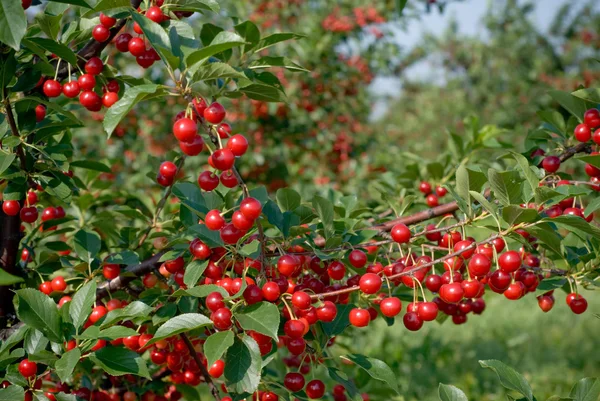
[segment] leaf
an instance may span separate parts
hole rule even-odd
[[[96,282],[92,280],[79,289],[72,298],[70,302],[69,312],[73,325],[77,329],[83,325],[86,321],[91,312],[94,303],[96,298],[96,291],[97,287]]]
[[[269,336],[275,340],[278,338],[277,333],[280,321],[280,314],[279,310],[275,304],[268,302],[259,302],[233,314],[243,329],[248,330],[253,330],[262,334]]]
[[[72,374],[74,369],[79,361],[81,357],[81,352],[79,348],[76,348],[64,353],[61,357],[55,364],[56,373],[62,382],[66,382],[70,378]]]
[[[478,202],[480,204],[496,219],[498,219],[498,207],[493,203],[487,200],[483,195],[478,192],[473,191],[469,191],[469,195],[474,198],[474,200]]]
[[[564,215],[553,218],[545,218],[541,221],[553,223],[568,229],[575,233],[581,237],[585,237],[584,233],[585,234],[590,235],[596,238],[600,238],[600,229],[590,224],[582,218],[577,216],[570,216]]]
[[[108,173],[112,172],[111,168],[104,164],[100,162],[89,160],[77,160],[79,161],[74,161],[70,163],[70,167],[76,167],[90,170],[94,171],[98,171]]]
[[[179,9],[183,10],[196,11],[211,11],[218,12],[220,9],[220,7],[216,0],[174,0],[170,3],[177,5]]]
[[[463,391],[454,386],[440,383],[438,389],[438,394],[441,401],[469,401]]]
[[[120,252],[109,255],[105,260],[106,263],[112,263],[130,266],[131,265],[136,265],[140,263],[139,256],[134,252],[129,250],[125,250]]]
[[[218,332],[211,335],[207,338],[204,344],[203,348],[205,356],[207,359],[207,366],[211,366],[216,360],[220,359],[223,354],[233,345],[234,341],[234,333],[230,330]]]
[[[150,377],[146,363],[139,354],[123,347],[116,347],[108,346],[90,354],[90,359],[102,368],[107,373],[113,376],[120,376],[128,374],[132,374],[144,377],[150,380]]]
[[[355,307],[353,304],[347,304],[345,305],[337,305],[337,312],[336,316],[332,322],[322,323],[323,330],[328,338],[335,336],[342,333],[350,324],[349,319],[349,311]]]
[[[121,99],[111,106],[105,114],[103,122],[104,129],[109,138],[119,123],[131,110],[137,103],[141,101],[150,94],[154,94],[158,90],[159,86],[155,84],[146,84],[135,86],[126,89]]]
[[[600,379],[596,378],[584,378],[577,383],[572,389],[569,395],[571,397],[576,401],[597,401],[600,396]]]
[[[584,216],[587,217],[597,210],[600,209],[600,197],[598,197],[591,201],[587,206],[584,211]]]
[[[150,44],[157,52],[163,61],[173,70],[177,69],[180,60],[172,53],[172,47],[169,36],[162,26],[146,17],[134,10],[129,10],[133,20],[139,25],[145,37],[150,43]]]
[[[183,280],[185,285],[190,288],[195,286],[206,269],[209,261],[194,260],[187,265],[185,271]]]
[[[51,0],[52,2],[59,3],[69,4],[83,7],[88,8],[92,8],[87,1],[83,0]]]
[[[197,236],[211,248],[223,246],[223,242],[220,236],[218,231],[212,231],[208,229],[205,225],[195,225],[189,229],[194,232]]]
[[[242,37],[235,33],[222,31],[216,35],[209,45],[192,53],[187,56],[186,61],[187,67],[189,68],[195,64],[205,61],[210,57],[229,49],[243,45],[246,43]]]
[[[0,389],[0,401],[19,401],[24,399],[25,397],[24,389],[17,385],[9,385],[8,387]],[[20,7],[20,2],[19,5]]]
[[[573,92],[571,94],[576,97],[587,101],[593,103],[600,103],[600,88],[583,88],[585,89],[580,89]]]
[[[573,158],[579,160],[580,160],[590,164],[598,168],[600,168],[600,155],[578,155]]]
[[[140,301],[134,301],[129,304],[123,308],[116,309],[108,312],[105,317],[104,320],[100,326],[100,328],[105,328],[119,321],[131,320],[135,318],[142,317],[148,317],[154,308]]]
[[[77,65],[77,57],[73,51],[67,46],[57,42],[55,40],[44,38],[29,38],[28,40],[34,43],[40,47],[51,53],[53,53],[60,58],[72,65]]]
[[[250,98],[250,99],[263,101],[268,102],[286,102],[287,100],[285,95],[282,91],[275,87],[270,85],[260,84],[251,84],[240,89],[240,91]]]
[[[27,20],[21,2],[13,0],[0,0],[0,41],[18,51],[20,50],[20,43],[26,32],[27,26]]]
[[[561,244],[563,240],[561,236],[557,234],[553,228],[547,223],[540,223],[535,226],[527,228],[526,231],[535,237],[548,249],[552,251],[558,255],[562,255]]]
[[[498,376],[503,386],[508,389],[516,391],[523,395],[528,401],[534,401],[532,390],[529,384],[522,375],[511,367],[497,360],[480,360],[479,362],[482,367],[493,370]]]
[[[536,296],[543,293],[561,288],[567,283],[567,278],[555,276],[542,280],[536,289]]]
[[[324,198],[317,195],[313,199],[312,204],[323,225],[324,233],[324,237],[327,239],[331,237],[334,233],[334,223],[333,225],[334,211],[333,204],[328,200]]]
[[[94,12],[108,11],[117,8],[127,8],[131,7],[131,0],[100,0],[94,8]]]
[[[282,33],[275,33],[267,36],[261,39],[257,46],[255,53],[257,53],[263,50],[276,44],[287,40],[305,38],[306,36],[298,34],[287,32]]]
[[[358,354],[352,354],[341,357],[351,361],[364,370],[374,379],[384,382],[397,393],[399,394],[398,386],[395,374],[387,364],[380,360]]]
[[[96,338],[101,338],[109,340],[113,341],[112,340],[138,334],[135,330],[124,326],[115,326],[99,331]],[[83,338],[83,335],[85,332],[82,335]],[[96,326],[91,326],[94,327]]]
[[[252,49],[259,43],[260,39],[260,31],[254,23],[250,21],[245,21],[233,27],[239,34],[247,44],[242,48],[242,54],[246,53]]]
[[[74,248],[80,258],[89,264],[99,252],[101,248],[101,240],[99,234],[93,231],[88,231],[83,229],[78,231],[75,235]]]
[[[45,337],[43,333],[38,330],[33,329],[28,331],[25,337],[24,344],[24,348],[27,354],[35,354],[45,349],[49,342],[47,338]]]
[[[260,253],[260,241],[256,240],[253,240],[253,241],[249,243],[244,245],[239,251],[240,255],[254,259],[258,257]]]
[[[205,284],[207,285],[196,286],[198,287],[189,288],[185,290],[181,289],[177,290],[172,296],[191,296],[200,298],[204,298],[213,292],[218,292],[225,297],[228,297],[229,295],[223,287],[212,284]]]
[[[195,313],[184,313],[169,320],[158,328],[152,339],[148,343],[148,345],[152,345],[159,340],[185,332],[187,332],[214,324],[209,318],[201,314]]]
[[[561,91],[554,90],[548,92],[551,97],[556,101],[565,109],[571,113],[579,122],[582,122],[582,117],[587,109],[585,101],[572,95],[569,93]]]
[[[521,179],[517,171],[499,172],[493,169],[488,169],[488,176],[490,185],[495,195],[502,204],[506,206],[513,204],[521,204],[522,199]]]
[[[333,367],[328,367],[328,373],[331,378],[344,386],[345,389],[347,390],[350,397],[350,400],[355,401],[362,401],[363,399],[356,386],[354,381],[350,380],[344,372],[337,368]]]
[[[276,199],[279,206],[282,211],[292,211],[298,207],[301,203],[301,197],[299,193],[294,190],[289,188],[282,188],[277,191],[276,195]]]
[[[291,71],[300,72],[308,72],[308,70],[289,59],[285,57],[279,57],[265,56],[251,63],[248,68],[251,69],[262,69],[274,67],[281,67]]]
[[[16,313],[20,320],[29,326],[43,332],[52,342],[62,342],[63,338],[61,330],[61,321],[56,303],[48,296],[37,290],[27,288],[16,291],[15,305]]]
[[[24,279],[20,277],[16,276],[13,275],[7,272],[3,269],[0,269],[0,286],[10,286],[24,281]]]
[[[200,67],[194,72],[194,80],[198,81],[202,81],[211,80],[222,78],[232,78],[239,79],[241,78],[246,79],[246,76],[229,65],[224,63],[218,62],[211,63]]]
[[[512,156],[514,157],[521,169],[533,193],[539,186],[539,180],[535,173],[531,170],[529,162],[524,156],[520,154],[515,152],[511,152]]]
[[[537,210],[529,208],[523,208],[519,206],[510,205],[503,208],[502,215],[503,213],[503,219],[511,225],[515,225],[523,222],[528,223],[536,221],[539,217]]]
[[[253,393],[258,387],[261,377],[262,359],[258,345],[254,339],[244,334],[240,337],[236,337],[232,346],[228,349],[226,354],[224,375],[227,380],[229,388],[238,393]]]

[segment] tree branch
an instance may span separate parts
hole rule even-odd
[[[194,346],[185,333],[180,334],[188,349],[190,354],[198,366],[206,382],[209,387],[212,394],[216,401],[220,400],[219,390],[214,383],[206,367],[203,363],[194,347]]]

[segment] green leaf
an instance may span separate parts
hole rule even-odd
[[[236,337],[232,346],[228,349],[226,354],[224,375],[227,380],[229,388],[238,393],[253,393],[258,387],[261,377],[262,359],[258,345],[252,338],[244,334],[240,337]]]
[[[498,207],[493,203],[487,200],[483,195],[478,192],[473,191],[469,191],[469,195],[476,201],[480,204],[496,219],[498,219]]]
[[[137,103],[141,101],[149,95],[155,93],[159,88],[159,86],[155,84],[146,84],[135,86],[126,89],[121,99],[108,109],[104,117],[103,124],[105,132],[110,136],[119,123],[131,110]],[[145,19],[145,17],[140,17]]]
[[[206,269],[209,261],[194,260],[187,265],[185,270],[184,277],[184,283],[187,287],[191,288],[195,286]]]
[[[469,401],[463,391],[454,386],[440,383],[438,389],[438,394],[441,401]]]
[[[205,284],[207,285],[196,286],[198,287],[189,288],[185,290],[181,289],[177,290],[172,296],[190,296],[194,297],[203,298],[207,296],[213,292],[218,292],[225,297],[228,297],[229,295],[223,287],[212,284]]]
[[[252,49],[259,43],[260,39],[260,31],[254,23],[250,21],[245,21],[233,27],[239,34],[247,44],[243,47],[242,52],[243,54],[246,53]]]
[[[146,363],[139,354],[123,347],[116,347],[108,346],[90,354],[90,359],[106,372],[113,376],[120,376],[128,374],[132,374],[150,379],[150,377]]]
[[[189,229],[194,232],[198,237],[210,247],[212,248],[216,247],[223,246],[223,242],[220,236],[218,231],[212,231],[208,229],[205,225],[195,225]]]
[[[24,399],[25,397],[24,389],[22,387],[15,385],[9,385],[8,387],[0,389],[0,401],[19,401]],[[19,4],[20,7],[20,1]]]
[[[583,88],[585,89],[580,89],[573,92],[571,94],[576,97],[587,101],[593,103],[600,103],[600,88]]]
[[[334,216],[334,211],[333,204],[328,200],[324,198],[316,195],[313,199],[312,204],[323,225],[324,233],[324,237],[327,239],[331,237],[334,233],[334,226],[333,222]]]
[[[45,349],[49,342],[42,332],[38,330],[32,329],[26,334],[24,342],[24,348],[27,354],[35,354],[40,352]]]
[[[186,62],[188,69],[197,63],[205,62],[210,57],[229,49],[240,46],[245,44],[244,38],[234,33],[222,31],[216,35],[209,45],[192,53],[187,56]]]
[[[395,374],[387,364],[383,361],[358,354],[352,354],[341,357],[351,361],[364,370],[374,379],[384,382],[397,393],[399,394],[398,386]]]
[[[200,12],[205,10],[210,11],[218,12],[220,9],[220,7],[216,0],[174,0],[169,2],[178,6],[177,8],[181,10],[196,11]]]
[[[522,193],[521,184],[522,180],[516,171],[499,172],[493,169],[488,169],[488,176],[490,185],[496,197],[503,205],[507,206],[511,204],[518,204],[522,203]]]
[[[567,282],[567,278],[555,276],[542,280],[536,289],[536,296],[546,292],[558,289],[563,287]]]
[[[287,98],[283,92],[274,86],[262,84],[251,84],[240,89],[240,91],[250,98],[250,99],[263,101],[268,102],[286,102]]]
[[[101,240],[99,234],[93,231],[88,231],[83,229],[78,231],[75,235],[74,248],[80,258],[86,262],[91,264],[91,262],[101,249]]]
[[[56,303],[48,296],[37,290],[27,288],[16,291],[15,304],[16,313],[20,320],[29,326],[43,332],[52,342],[62,342],[63,338],[61,330],[61,321]]]
[[[343,385],[346,390],[347,390],[349,395],[349,399],[353,401],[362,401],[362,397],[357,388],[354,381],[350,380],[346,374],[338,368],[332,367],[328,367],[328,373],[331,378],[337,382]]]
[[[59,13],[58,15],[51,15],[47,13],[38,13],[35,17],[35,21],[43,32],[50,38],[56,40],[61,30],[61,22],[63,17],[63,13]],[[25,46],[31,49],[30,41],[24,40],[21,43]],[[41,46],[40,50],[45,49]]]
[[[256,48],[255,53],[257,53],[263,50],[276,44],[287,40],[304,38],[307,36],[293,33],[285,32],[283,33],[275,33],[267,36],[261,39]]]
[[[51,39],[43,38],[29,38],[28,40],[34,43],[40,47],[48,51],[57,55],[58,57],[63,59],[67,62],[72,65],[77,65],[77,57],[73,51],[68,47]]]
[[[18,51],[20,48],[20,43],[26,32],[27,26],[27,20],[22,6],[20,1],[10,0],[0,0],[0,41]]]
[[[134,301],[129,304],[123,308],[116,309],[108,312],[99,328],[106,328],[119,321],[131,320],[135,318],[144,317],[148,317],[154,308],[140,301]]]
[[[62,392],[58,392],[60,393],[55,393],[54,395],[57,401],[77,401],[77,399],[75,395],[73,394],[66,394]]]
[[[268,302],[259,302],[235,313],[234,315],[242,328],[246,330],[252,330],[271,337],[276,340],[280,321],[280,314],[279,310],[275,304]]]
[[[600,229],[592,225],[587,222],[582,218],[577,216],[569,216],[563,215],[553,218],[544,218],[542,221],[556,224],[570,230],[584,239],[586,239],[584,234],[590,235],[596,238],[600,238]]]
[[[590,215],[597,210],[600,209],[600,197],[597,197],[588,204],[584,211],[584,216],[588,217]]]
[[[94,12],[108,11],[117,8],[131,8],[131,0],[100,0],[94,8]]]
[[[0,94],[4,99],[7,93],[6,88],[11,82],[15,78],[15,74],[17,69],[17,61],[15,57],[14,52],[11,51],[5,54],[0,54]],[[5,170],[2,167],[3,162],[0,162],[0,173]],[[16,92],[16,90],[13,86],[13,92]]]
[[[74,161],[70,163],[70,167],[76,167],[94,171],[98,171],[107,173],[111,173],[111,168],[104,164],[100,162],[89,160],[77,160],[79,161]]]
[[[563,238],[555,232],[555,230],[547,223],[540,223],[535,226],[527,228],[526,231],[538,239],[544,246],[546,248],[552,251],[558,255],[562,255],[561,245]]]
[[[148,345],[152,345],[159,340],[185,332],[187,332],[204,327],[212,325],[212,321],[207,317],[201,314],[195,313],[185,313],[171,319],[158,328],[153,338],[149,341]]]
[[[335,336],[342,333],[350,324],[349,319],[349,311],[355,307],[353,304],[347,304],[345,305],[338,305],[337,312],[336,316],[332,322],[322,323],[323,330],[328,338]]]
[[[207,366],[211,366],[216,360],[220,359],[225,352],[233,345],[234,341],[234,335],[232,331],[228,330],[226,331],[218,332],[211,335],[207,338],[205,342],[203,347],[204,353],[207,359]]]
[[[260,241],[256,240],[253,240],[253,241],[249,243],[244,245],[239,251],[240,255],[254,259],[258,257],[260,253]]]
[[[194,76],[194,81],[201,81],[212,80],[222,78],[246,79],[246,76],[229,65],[224,63],[219,62],[215,62],[207,65],[201,66],[195,71]]]
[[[511,367],[497,360],[480,360],[479,362],[482,367],[493,370],[498,376],[503,386],[508,389],[516,391],[523,395],[528,401],[534,401],[532,390],[529,384],[522,375]]]
[[[536,221],[539,217],[536,209],[527,208],[523,208],[519,206],[510,205],[503,208],[502,215],[503,213],[503,219],[511,225],[515,225],[521,223],[528,223]]]
[[[571,113],[579,122],[582,122],[582,118],[587,108],[584,100],[581,99],[574,96],[569,93],[561,91],[553,90],[554,91],[549,91],[549,95],[556,101],[565,109]]]
[[[73,324],[76,329],[82,326],[86,321],[91,312],[93,306],[96,299],[96,291],[97,287],[96,282],[92,280],[79,289],[72,298],[70,302],[69,313]]]
[[[3,269],[0,269],[0,286],[10,286],[24,281],[24,279],[20,277],[16,276],[13,275],[7,272]]]
[[[545,122],[542,126],[543,128],[559,135],[565,138],[566,130],[566,126],[563,115],[559,112],[555,110],[549,110],[545,111],[540,111],[536,114]]]
[[[520,154],[515,152],[511,152],[512,156],[514,157],[522,171],[533,193],[539,186],[539,180],[535,173],[531,169],[529,162],[524,156]]]
[[[139,256],[134,252],[129,250],[125,250],[120,252],[114,253],[108,256],[105,260],[106,263],[112,263],[125,265],[129,266],[132,265],[136,265],[140,263]]]
[[[577,383],[572,389],[569,395],[572,398],[576,401],[597,401],[600,396],[600,379],[596,378],[584,378]]]
[[[573,158],[579,160],[580,160],[590,164],[598,168],[600,168],[600,155],[578,155]]]
[[[403,12],[404,9],[408,2],[408,0],[396,0],[396,10],[399,16],[402,16]]]
[[[50,0],[53,2],[58,3],[69,4],[83,7],[88,8],[92,8],[87,1],[83,0]]]
[[[74,369],[79,361],[81,357],[81,352],[79,348],[75,348],[63,354],[61,357],[55,364],[56,373],[62,382],[66,382],[70,378],[72,374]]]
[[[281,67],[291,71],[300,72],[308,72],[308,70],[289,59],[285,57],[279,57],[265,56],[251,63],[248,68],[253,69],[264,69],[274,67]]]
[[[129,10],[130,13],[134,22],[138,23],[144,34],[145,38],[149,41],[151,46],[155,49],[163,61],[173,70],[177,69],[180,60],[172,53],[172,47],[169,36],[163,27],[157,23],[151,20],[134,10]]]

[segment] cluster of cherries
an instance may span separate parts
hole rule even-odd
[[[419,185],[419,191],[424,194],[426,204],[430,207],[435,207],[439,205],[439,199],[444,197],[448,192],[446,188],[442,186],[438,185],[435,189],[435,194],[430,183],[426,181],[422,181]]]
[[[4,213],[9,216],[14,216],[19,215],[22,222],[33,224],[39,219],[39,211],[35,205],[38,201],[38,196],[36,192],[31,189],[27,194],[25,201],[25,205],[22,206],[20,201],[16,200],[6,200],[2,202],[2,208]],[[63,218],[66,216],[65,209],[61,206],[56,207],[50,206],[43,209],[41,216],[42,222]],[[38,186],[38,190],[42,190],[42,188]],[[48,230],[56,228],[52,227]]]

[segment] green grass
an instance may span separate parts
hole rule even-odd
[[[600,377],[600,320],[594,314],[600,312],[600,294],[584,291],[590,305],[583,315],[574,315],[565,304],[563,292],[557,292],[557,300],[553,310],[545,314],[538,308],[536,300],[531,294],[519,301],[508,301],[504,297],[493,294],[487,297],[487,308],[481,316],[470,315],[466,324],[457,326],[448,320],[441,325],[436,322],[430,322],[417,332],[408,332],[399,320],[390,328],[381,319],[367,330],[356,330],[356,335],[344,340],[354,351],[383,360],[389,364],[396,373],[402,396],[393,397],[380,387],[381,382],[369,381],[360,373],[354,378],[359,385],[366,384],[369,393],[374,393],[372,399],[392,399],[406,401],[436,400],[438,383],[452,384],[462,389],[471,400],[483,401],[505,399],[505,392],[493,371],[481,368],[478,360],[497,359],[513,367],[524,375],[531,385],[538,400],[542,401],[555,394],[566,396],[574,383],[584,377]]]

